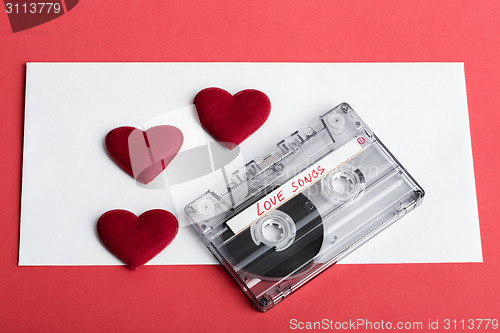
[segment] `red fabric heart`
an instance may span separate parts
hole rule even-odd
[[[175,216],[167,211],[159,209],[150,210],[142,214],[138,217],[134,214],[128,211],[118,209],[109,211],[103,214],[99,219],[97,223],[97,232],[102,242],[112,253],[123,261],[132,268],[136,269],[143,265],[162,251],[166,246],[170,244],[175,237],[178,231],[178,222]]]
[[[218,141],[225,145],[228,149],[233,149],[261,127],[269,117],[271,105],[269,98],[263,93],[257,90],[250,89],[241,91],[233,96],[228,92],[219,88],[206,88],[197,93],[194,99],[194,104],[196,108],[201,125]]]
[[[123,127],[115,128],[107,134],[105,142],[108,151],[114,160],[130,175],[142,183],[147,184],[157,177],[168,165],[177,154],[183,143],[183,134],[179,129],[173,126],[165,125],[150,128],[145,131],[132,127]]]

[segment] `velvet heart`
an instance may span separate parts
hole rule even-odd
[[[182,132],[176,127],[167,125],[163,125],[150,128],[145,131],[132,127],[123,127],[115,128],[107,134],[105,142],[108,152],[117,163],[129,174],[134,178],[143,183],[147,184],[157,177],[169,164],[179,151],[183,143],[184,138]]]
[[[206,88],[197,93],[194,99],[194,103],[201,124],[216,140],[220,142],[228,148],[233,149],[255,132],[263,125],[269,116],[271,105],[269,98],[263,93],[257,90],[250,89],[241,91],[233,96],[228,92],[219,88]]]
[[[153,258],[169,245],[176,236],[178,229],[178,222],[175,216],[167,211],[159,209],[150,210],[145,212],[138,217],[129,211],[116,209],[106,212],[99,219],[97,223],[97,232],[103,244],[116,256],[132,268],[137,269]]]

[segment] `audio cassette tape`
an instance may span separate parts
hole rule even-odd
[[[225,176],[224,182],[214,187],[185,207],[185,214],[205,244],[230,274],[258,310],[267,311],[316,276],[416,207],[424,198],[424,191],[348,104],[343,103],[321,116],[310,125],[297,131],[277,144],[260,158],[251,161],[243,168]]]

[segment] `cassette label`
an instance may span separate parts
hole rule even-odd
[[[363,148],[359,142],[364,142],[363,136],[352,140],[303,171],[269,194],[225,223],[236,235],[253,223],[262,218],[267,214],[280,206],[321,179],[340,166],[361,152]]]

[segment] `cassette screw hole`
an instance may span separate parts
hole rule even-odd
[[[311,212],[314,208],[313,204],[311,203],[313,202],[307,201],[304,205],[304,207],[307,212]]]
[[[206,216],[213,215],[216,209],[215,203],[212,201],[208,199],[204,198],[204,199],[199,200],[196,207],[198,212],[201,214]]]
[[[264,297],[262,297],[261,299],[260,297],[259,304],[262,307],[264,307],[268,305],[268,300]]]
[[[204,224],[202,224],[201,227],[202,229],[206,229],[206,225]]]

